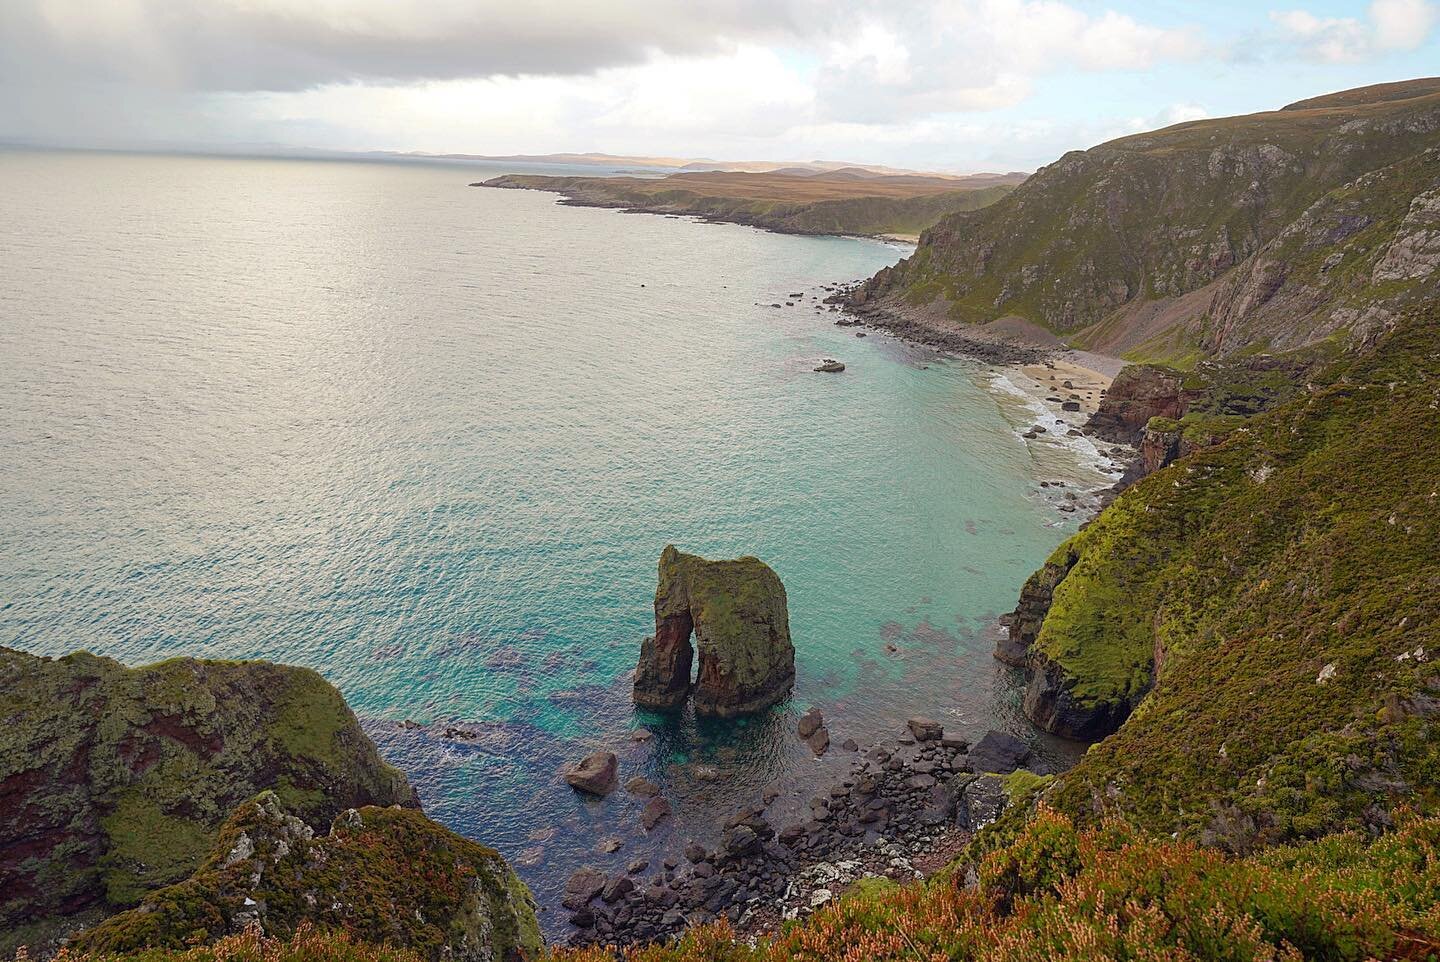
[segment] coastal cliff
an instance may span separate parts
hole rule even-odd
[[[186,881],[148,894],[140,905],[80,934],[70,944],[71,952],[110,955],[165,948],[178,949],[257,926],[270,937],[288,938],[305,926],[322,928],[364,942],[381,943],[412,951],[431,962],[516,962],[539,958],[544,949],[529,892],[498,853],[451,833],[414,810],[368,806],[340,812],[324,836],[287,811],[275,793],[267,791],[239,807],[223,826],[204,865]]]
[[[1012,311],[1035,305],[1043,321],[1169,364],[1139,369],[1114,390],[1087,431],[1141,444],[1143,471],[1025,583],[1000,656],[1029,672],[1022,709],[1045,730],[1096,741],[1073,768],[1046,776],[1016,767],[1029,746],[996,732],[972,747],[923,717],[910,720],[906,755],[865,752],[847,780],[810,804],[810,821],[775,831],[756,810],[728,819],[719,851],[693,850],[649,886],[578,869],[566,891],[574,910],[617,916],[635,904],[681,928],[681,888],[715,908],[773,904],[790,886],[773,872],[753,885],[721,870],[740,859],[825,838],[837,816],[874,826],[893,780],[911,818],[964,828],[961,847],[937,850],[930,880],[903,885],[829,862],[807,869],[830,885],[806,898],[815,915],[752,941],[718,922],[631,955],[647,962],[970,959],[1005,962],[1039,959],[1413,960],[1440,958],[1440,671],[1440,488],[1440,317],[1434,213],[1433,80],[1318,98],[1272,114],[1185,126],[1062,160],[1056,169],[1075,179],[1071,220],[1026,221],[1030,208],[1010,211],[1013,229],[1034,233],[984,249],[990,218],[954,219],[921,250],[957,258],[952,283],[924,277],[963,314],[969,297]],[[487,957],[472,950],[484,931],[502,953],[529,951],[526,901],[497,863],[405,808],[340,811],[324,843],[290,816],[281,791],[243,803],[191,880],[139,896],[142,904],[77,940],[77,962],[141,953],[152,962],[249,957],[236,921],[271,918],[264,956],[305,962],[390,953],[395,962]],[[655,601],[657,637],[643,656],[636,685],[671,701],[689,687],[688,638],[734,614],[694,582],[700,564],[739,564],[764,626],[777,626],[784,601],[754,559],[709,563],[666,548]],[[555,952],[568,962],[612,962],[612,947]],[[866,289],[881,300],[922,259]],[[329,942],[307,939],[301,922],[334,926]],[[1221,314],[1186,315],[1196,291]],[[992,298],[989,260],[1008,294]],[[187,926],[204,945],[185,951]]]
[[[448,836],[418,813],[419,801],[402,773],[383,762],[339,693],[312,670],[259,662],[213,661],[179,658],[133,669],[81,651],[55,660],[0,647],[0,875],[0,954],[25,944],[40,952],[57,939],[137,904],[141,915],[158,924],[157,905],[173,910],[172,897],[146,902],[176,884],[194,891],[198,877],[214,871],[239,810],[256,815],[252,798],[265,792],[265,810],[308,838],[348,810],[395,812],[381,817],[413,828],[423,823]],[[241,924],[240,913],[203,899],[175,940],[202,930],[218,935]],[[309,908],[327,902],[317,898],[297,904],[267,902],[287,928],[303,917],[320,920]],[[327,885],[354,888],[360,877],[340,870],[311,880],[310,889],[323,895]],[[380,858],[387,840],[378,839],[370,854]]]
[[[1104,739],[1066,776],[1054,799],[1080,818],[1123,813],[1155,828],[1242,850],[1341,826],[1385,827],[1390,809],[1427,782],[1434,751],[1428,733],[1440,701],[1429,663],[1440,614],[1428,589],[1439,577],[1440,531],[1434,512],[1433,453],[1440,445],[1434,410],[1440,399],[1440,317],[1433,308],[1404,322],[1371,349],[1318,375],[1305,392],[1135,484],[1063,546],[1027,585],[1012,624],[1006,659],[1023,657],[1030,679],[1023,707],[1034,722],[1059,734]],[[1335,779],[1317,783],[1312,773],[1332,764]]]
[[[1068,153],[988,208],[950,215],[924,234],[915,255],[873,277],[855,296],[869,307],[919,308],[961,327],[1014,316],[1058,334],[1076,347],[1187,368],[1204,358],[1373,339],[1400,315],[1424,302],[1440,257],[1436,228],[1440,201],[1440,79],[1426,79],[1353,91],[1261,114],[1188,123]]]
[[[675,175],[659,179],[616,177],[561,177],[537,175],[505,175],[472,186],[550,191],[562,194],[568,205],[613,208],[636,212],[700,217],[705,220],[743,224],[777,232],[814,235],[897,236],[915,237],[950,213],[979,209],[1004,197],[1023,176],[990,177],[977,180],[908,175],[858,177],[844,174],[708,173]]]

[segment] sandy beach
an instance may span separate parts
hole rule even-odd
[[[1078,403],[1080,407],[1078,413],[1087,418],[1098,409],[1101,398],[1125,363],[1123,360],[1088,352],[1066,350],[1049,359],[1037,363],[1021,365],[1020,370],[1025,382],[1023,386],[1037,394],[1046,404],[1061,405],[1067,401]]]

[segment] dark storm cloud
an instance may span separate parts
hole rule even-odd
[[[54,84],[122,84],[194,91],[295,90],[333,82],[438,80],[520,74],[571,75],[643,61],[650,53],[697,54],[718,50],[737,40],[766,40],[792,35],[805,21],[804,10],[817,0],[722,0],[715,2],[552,0],[501,3],[490,0],[3,0],[0,4],[0,82],[32,89]]]

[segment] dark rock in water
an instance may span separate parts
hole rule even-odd
[[[656,797],[651,799],[644,807],[641,814],[641,822],[646,831],[652,830],[657,824],[671,814],[671,806],[665,798]]]
[[[867,333],[863,331],[857,331],[854,336],[858,338],[865,338],[867,335]]]
[[[790,638],[786,592],[777,574],[756,557],[711,561],[667,546],[661,555],[655,604],[656,634],[644,640],[634,683],[634,703],[650,709],[675,709],[690,695],[697,714],[729,717],[756,712],[786,698],[794,684],[794,649]],[[697,651],[699,666],[692,692],[689,669]]]
[[[918,742],[925,742],[939,740],[943,735],[943,728],[941,724],[929,718],[914,717],[910,719],[907,724],[909,731]]]
[[[620,850],[623,846],[623,842],[619,837],[609,836],[601,839],[596,846],[597,850],[605,854],[612,854]]]
[[[803,739],[807,739],[816,731],[824,725],[822,712],[812,706],[799,720],[797,728],[799,736]]]
[[[727,829],[722,838],[722,847],[726,854],[732,857],[741,857],[752,854],[759,850],[761,846],[761,840],[754,830],[747,825],[741,824]]]
[[[978,773],[988,773],[1007,774],[1018,769],[1031,754],[1030,746],[1012,734],[991,730],[986,733],[970,751],[969,760],[972,770]]]
[[[859,744],[852,738],[846,738],[841,744],[841,748],[848,751],[854,752],[859,750]]]
[[[782,844],[793,847],[797,843],[804,840],[807,835],[807,828],[802,824],[797,823],[788,825],[781,830],[778,837]]]
[[[1081,410],[1081,405],[1078,401],[1066,400],[1060,405],[1063,411],[1077,412]]]
[[[956,813],[958,791],[964,786],[953,780],[933,785],[926,796],[923,808],[919,817],[922,824],[929,825],[943,825],[950,824]]]
[[[818,756],[825,754],[830,744],[830,737],[827,729],[822,726],[810,735],[805,741],[815,755]]]
[[[1002,777],[986,774],[971,779],[959,792],[956,809],[956,826],[969,831],[976,831],[999,816],[1006,804],[1007,798]]]
[[[837,373],[845,371],[845,364],[835,359],[825,358],[822,363],[813,369],[815,372],[826,373]]]
[[[625,782],[625,787],[628,793],[643,798],[650,798],[659,794],[660,786],[654,782],[642,776],[636,776]]]
[[[631,862],[627,867],[627,873],[633,875],[637,875],[646,871],[650,864],[649,860],[641,858]]]
[[[614,753],[607,751],[597,751],[578,762],[566,767],[563,772],[566,782],[576,790],[600,797],[608,795],[618,787],[618,760]]]
[[[707,852],[703,845],[696,842],[691,842],[685,848],[683,853],[686,859],[692,863],[699,863],[705,861],[707,857]]]
[[[608,904],[613,904],[635,889],[634,881],[626,875],[618,875],[606,882],[600,894],[601,900]]]

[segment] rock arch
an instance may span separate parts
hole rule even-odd
[[[794,651],[789,632],[787,600],[783,583],[770,567],[755,557],[713,561],[680,552],[671,544],[662,551],[655,602],[656,634],[643,640],[634,683],[634,704],[645,709],[668,710],[679,708],[691,697],[698,714],[729,717],[761,711],[787,697],[794,683]],[[698,660],[698,669],[692,682],[692,668]]]

